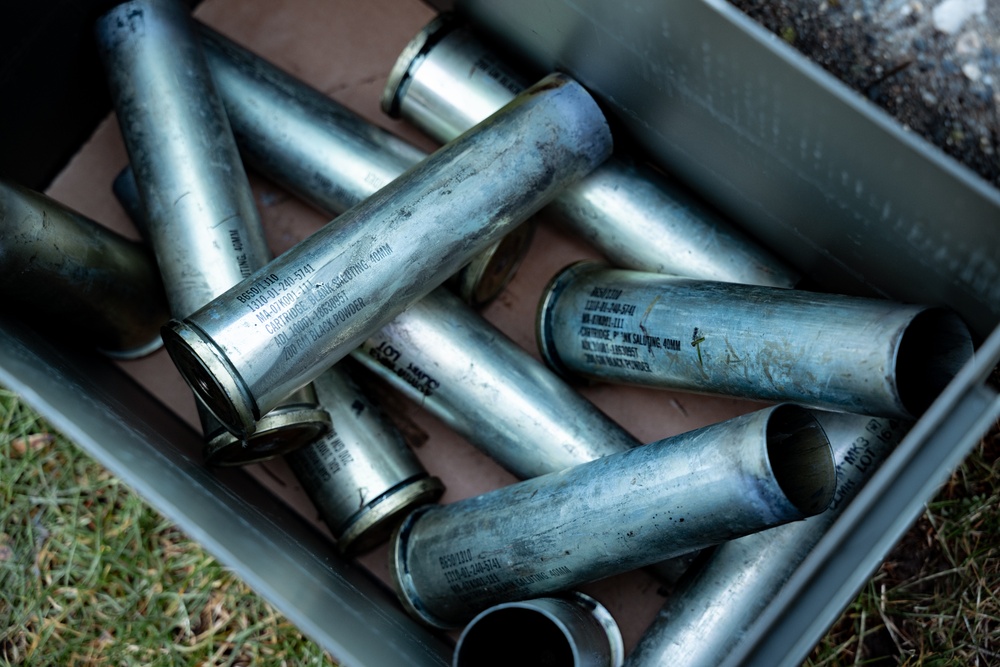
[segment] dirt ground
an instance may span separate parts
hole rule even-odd
[[[918,133],[994,185],[1000,188],[1000,2],[991,0],[730,0],[733,4]]]

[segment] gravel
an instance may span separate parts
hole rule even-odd
[[[902,123],[980,175],[993,186],[1000,188],[1000,0],[772,0],[729,0],[736,6],[895,117]]]

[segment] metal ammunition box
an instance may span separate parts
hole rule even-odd
[[[652,161],[823,290],[950,306],[968,322],[977,339],[977,354],[927,411],[812,551],[745,637],[732,660],[757,665],[798,664],[914,519],[933,492],[996,419],[1000,400],[985,379],[1000,358],[1000,192],[922,140],[722,0],[600,2],[596,0],[512,0],[508,2],[391,0],[282,3],[280,11],[264,0],[206,0],[195,9],[195,17],[306,81],[368,119],[430,152],[434,145],[411,127],[382,115],[378,104],[387,75],[404,46],[442,9],[454,9],[500,49],[541,74],[562,70],[583,84],[613,120],[616,137],[643,147]],[[5,310],[0,316],[0,383],[21,394],[48,419],[207,548],[346,666],[447,665],[453,642],[409,617],[385,585],[387,546],[353,562],[343,559],[282,461],[218,471],[203,466],[197,417],[189,391],[162,351],[145,360],[116,362],[46,340]],[[126,162],[92,38],[93,20],[106,3],[93,2],[76,12],[58,13],[43,5],[9,22],[4,58],[34,53],[51,67],[5,67],[0,83],[22,103],[0,110],[3,126],[25,129],[0,136],[0,176],[39,190],[122,234],[137,236],[113,198],[110,183]],[[579,391],[645,443],[750,412],[760,406],[747,401],[634,388],[594,386]],[[543,220],[517,276],[484,314],[520,346],[534,351],[534,314],[543,285],[560,269],[575,260],[600,258],[596,250]],[[444,504],[511,483],[513,478],[426,413],[401,401],[398,417],[423,444],[414,451],[427,470],[445,483]],[[618,621],[628,653],[664,603],[648,575],[637,571],[584,587]],[[272,251],[278,255],[328,222],[328,218],[251,173],[251,182]]]

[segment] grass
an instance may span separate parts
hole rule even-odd
[[[334,665],[333,660],[234,576],[77,447],[51,429],[11,391],[0,391],[0,665]],[[1000,434],[994,428],[946,484],[924,514],[824,638],[806,663],[812,667],[839,665],[1000,665]]]
[[[1000,432],[994,427],[928,505],[923,514],[814,651],[807,664],[816,667],[831,665],[1000,665]]]
[[[87,455],[50,428],[12,392],[0,389],[0,618],[0,665],[197,665],[201,666],[282,665],[333,665],[332,659],[235,577]]]

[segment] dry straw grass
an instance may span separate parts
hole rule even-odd
[[[810,658],[810,665],[941,665],[984,666],[1000,664],[1000,432],[994,427],[959,468],[854,601]]]

